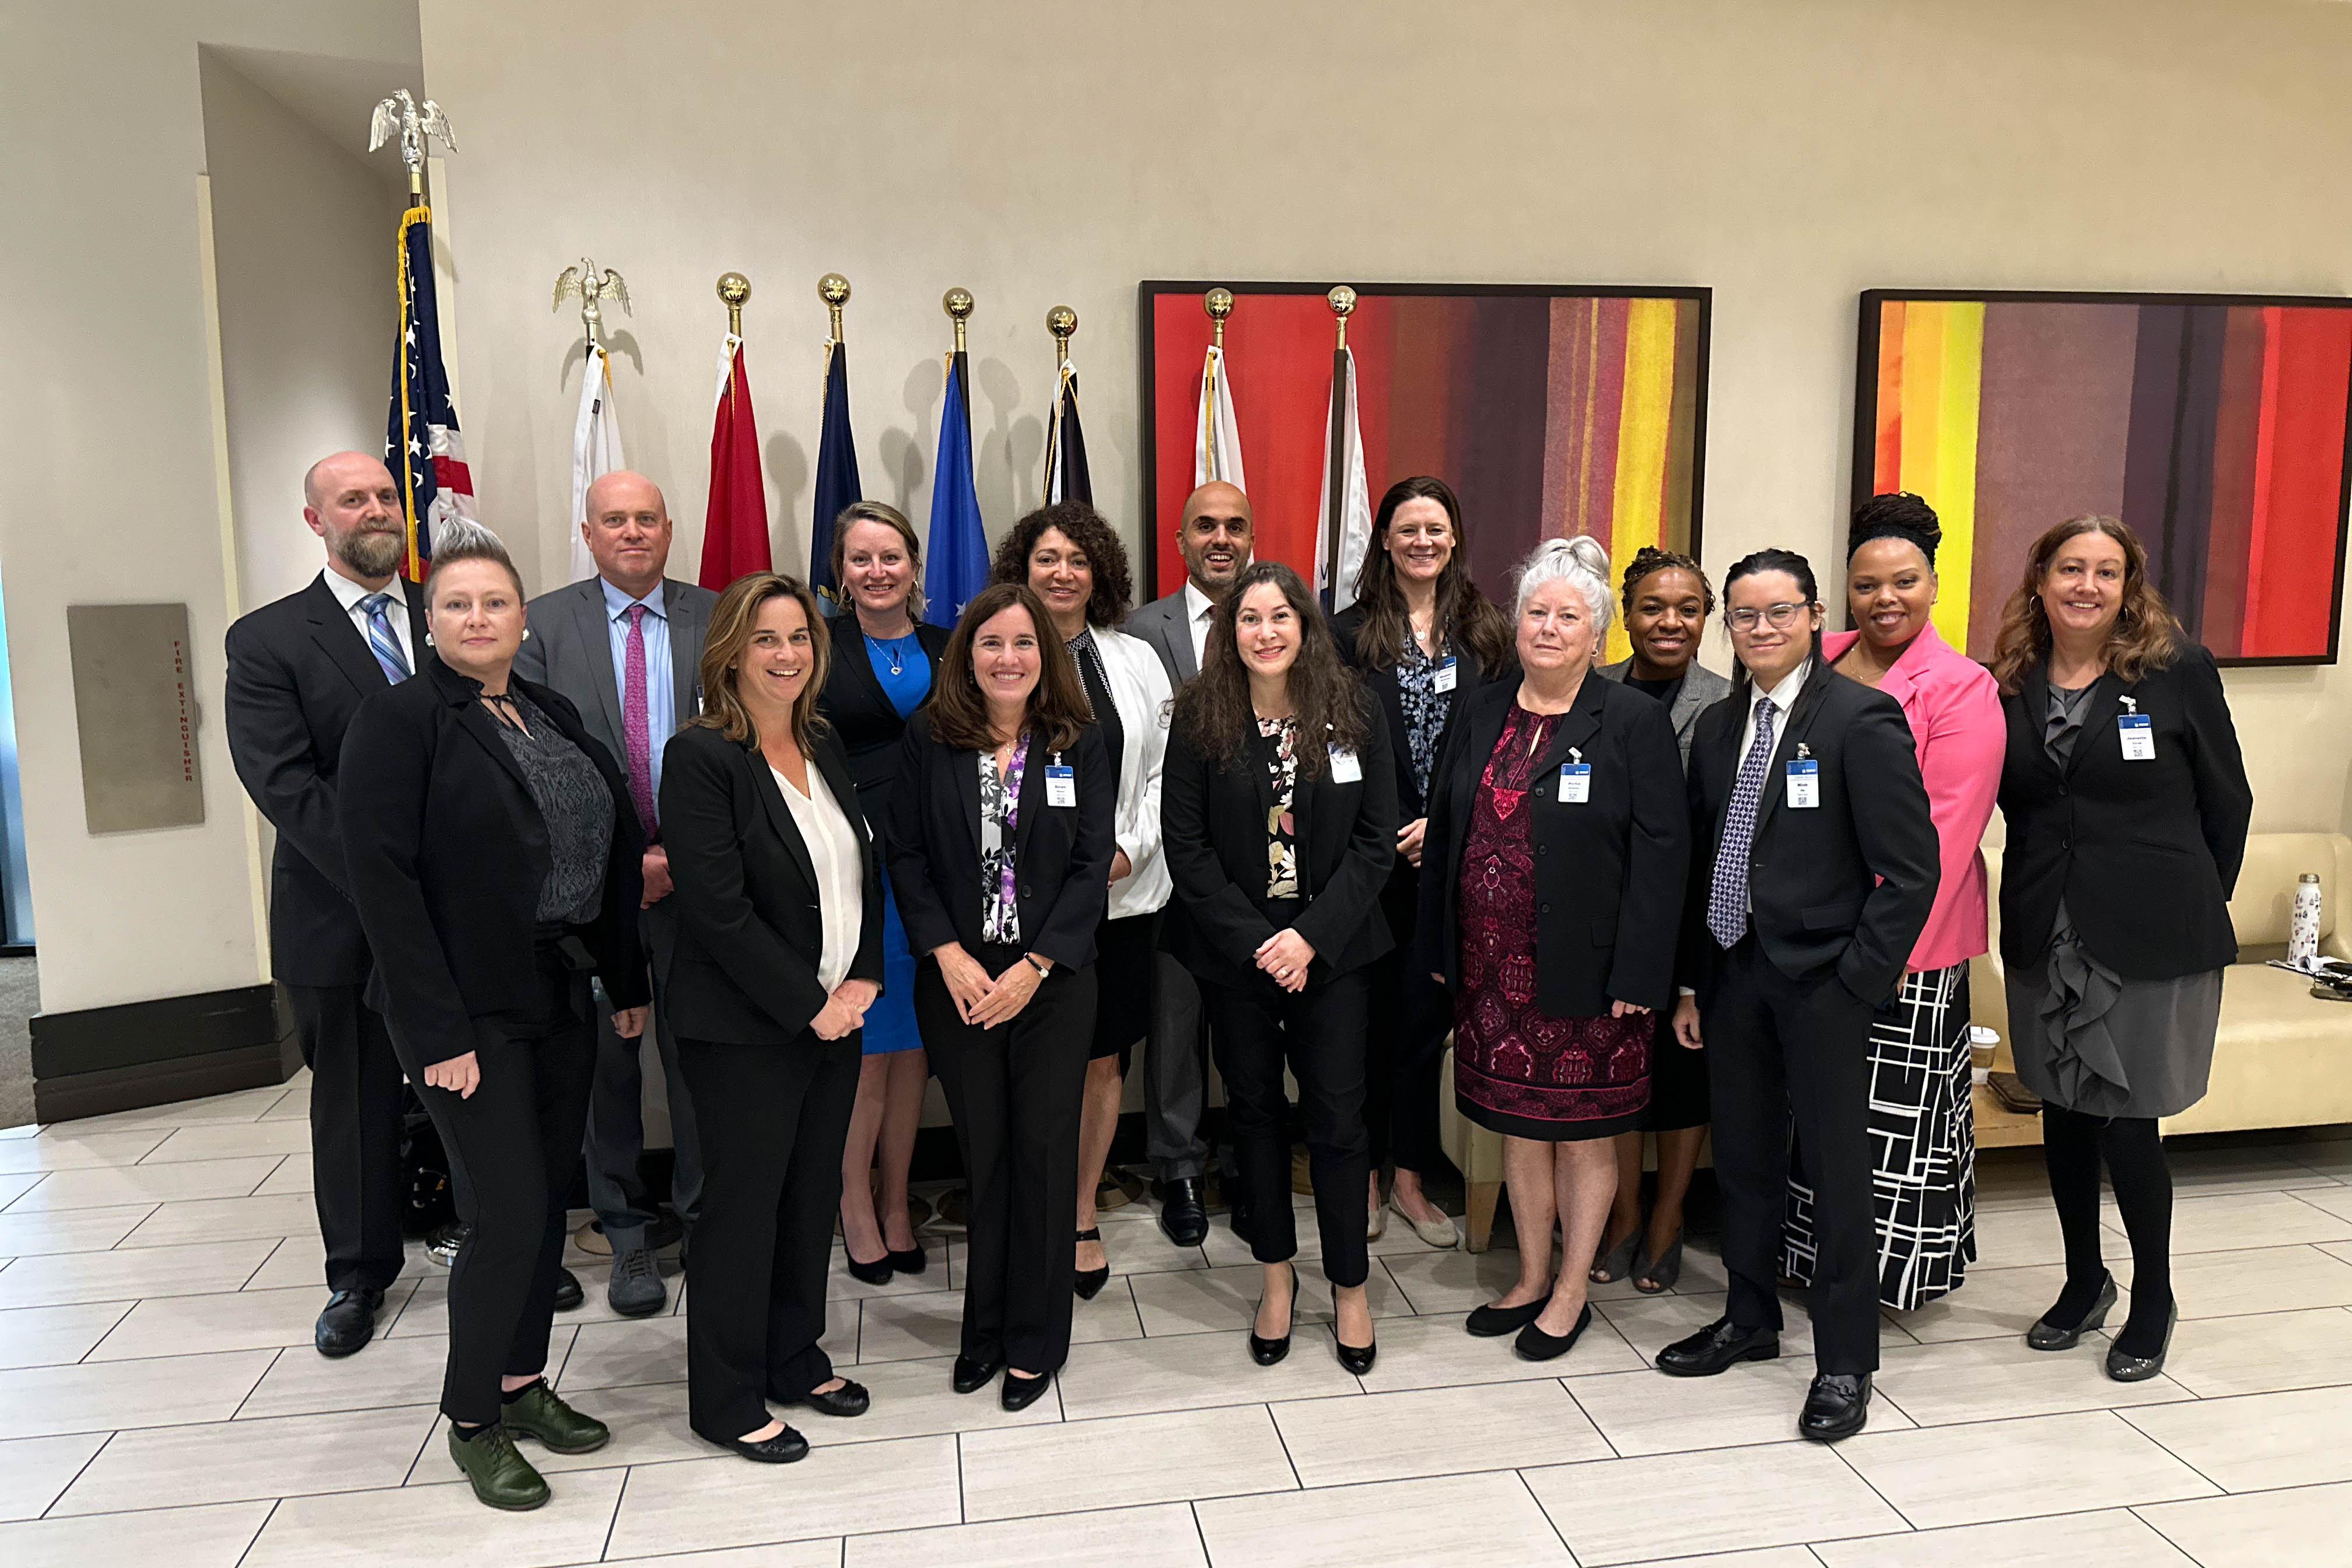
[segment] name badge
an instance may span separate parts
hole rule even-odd
[[[1440,695],[1453,692],[1456,689],[1457,674],[1456,658],[1449,656],[1437,667],[1433,682],[1433,690]]]
[[[1591,765],[1582,761],[1580,749],[1570,747],[1570,760],[1562,763],[1559,770],[1558,799],[1561,805],[1580,805],[1589,803],[1591,780]]]
[[[1045,768],[1047,805],[1056,808],[1075,808],[1076,805],[1074,768],[1055,762]]]
[[[2117,720],[2123,759],[2127,762],[2154,761],[2156,756],[2151,718],[2137,711],[2135,700],[2126,697],[2120,700],[2129,710]]]
[[[1333,745],[1329,750],[1330,777],[1335,784],[1356,784],[1361,781],[1361,768],[1360,760],[1351,749]]]
[[[1786,805],[1792,809],[1813,809],[1819,807],[1819,773],[1818,762],[1806,753],[1806,748],[1801,744],[1799,756],[1786,763]]]

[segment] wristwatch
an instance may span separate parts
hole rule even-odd
[[[1024,952],[1024,960],[1036,970],[1041,978],[1049,976],[1051,973],[1050,965],[1040,962],[1034,954]]]

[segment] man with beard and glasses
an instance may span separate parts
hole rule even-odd
[[[363,1000],[372,960],[349,889],[338,827],[338,763],[347,725],[366,696],[409,678],[434,657],[425,640],[423,592],[395,576],[407,545],[400,491],[383,461],[351,450],[322,458],[306,474],[304,520],[325,544],[325,570],[302,590],[243,616],[228,631],[226,710],[231,754],[240,781],[277,832],[270,904],[272,969],[288,994],[303,1058],[312,1073],[310,1112],[314,1195],[324,1243],[329,1302],[316,1322],[315,1348],[331,1358],[354,1353],[373,1338],[375,1313],[404,1265],[403,1076],[381,1016]]]

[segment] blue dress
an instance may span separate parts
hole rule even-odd
[[[882,872],[884,891],[884,982],[882,994],[867,1012],[862,1032],[862,1055],[887,1054],[922,1047],[912,1003],[917,969],[886,872]],[[928,697],[931,684],[931,666],[914,634],[889,640],[865,638],[869,662],[885,696],[903,721]],[[894,658],[899,671],[893,674]]]

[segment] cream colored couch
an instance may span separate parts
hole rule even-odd
[[[2352,1004],[2314,998],[2307,980],[2266,966],[2266,959],[2284,956],[2292,901],[2300,873],[2317,872],[2324,894],[2321,953],[2352,962],[2352,922],[2345,919],[2344,900],[2352,895],[2352,839],[2341,835],[2273,833],[2251,835],[2231,910],[2242,960],[2227,971],[2209,1093],[2197,1106],[2161,1123],[2168,1135],[2352,1122]],[[2001,1034],[2006,1058],[2011,1028],[2000,956],[1998,853],[1988,849],[1993,913],[1992,952],[1976,961],[1971,974],[1972,1020]]]

